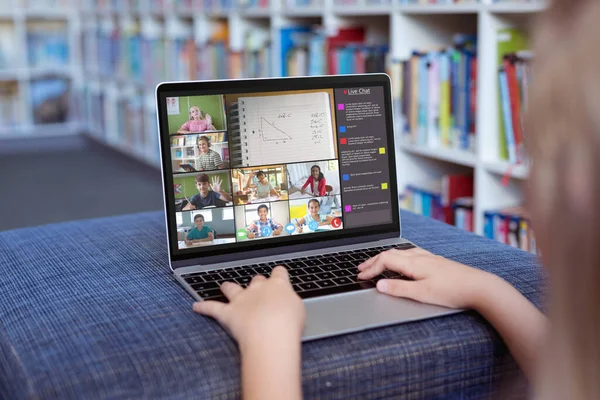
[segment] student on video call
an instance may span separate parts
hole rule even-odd
[[[259,219],[254,221],[247,229],[248,233],[248,238],[251,239],[262,236],[262,229],[265,227],[270,227],[274,235],[276,236],[280,234],[283,228],[283,225],[269,218],[268,217],[268,212],[269,210],[267,205],[262,204],[258,207],[257,211]]]
[[[198,106],[191,106],[189,113],[189,120],[183,124],[177,132],[181,134],[194,133],[198,133],[216,129],[212,123],[212,118],[208,113],[202,118],[202,112]]]
[[[209,176],[206,174],[200,174],[196,176],[196,187],[199,193],[193,196],[189,199],[189,203],[181,210],[185,211],[190,210],[199,209],[211,206],[221,207],[226,206],[227,202],[233,201],[231,195],[223,191],[221,187],[222,180],[215,176],[212,181],[212,189],[209,180]]]
[[[318,165],[313,165],[311,168],[311,174],[301,189],[302,194],[310,193],[314,196],[325,196],[326,192],[326,180]],[[307,191],[305,190],[308,185],[310,189]]]
[[[194,218],[195,227],[189,230],[186,235],[185,240],[186,245],[190,245],[198,243],[205,242],[213,241],[214,235],[212,229],[208,226],[204,224],[204,216],[200,214],[196,214]]]
[[[223,163],[219,154],[215,150],[210,149],[211,145],[210,140],[207,136],[199,136],[197,144],[198,142],[199,155],[195,162],[195,168],[197,171],[210,170],[221,169],[225,167]]]
[[[257,198],[265,198],[269,196],[279,196],[279,195],[268,180],[265,173],[261,170],[254,174],[258,181],[255,185],[257,190]],[[252,176],[250,176],[246,185],[246,189],[250,187],[252,183]]]
[[[318,222],[318,226],[330,225],[334,217],[328,215],[320,214],[320,205],[319,201],[315,199],[310,199],[307,208],[309,213],[303,217],[295,222],[296,230],[297,233],[302,233],[303,226],[308,224],[313,221]]]

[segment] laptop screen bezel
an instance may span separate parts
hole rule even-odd
[[[359,75],[247,79],[179,82],[167,82],[158,85],[156,89],[158,124],[166,228],[170,265],[172,269],[186,266],[209,264],[221,261],[232,261],[256,257],[267,254],[273,255],[306,249],[323,248],[343,244],[364,242],[367,235],[371,241],[401,236],[399,210],[395,150],[388,152],[390,182],[395,183],[389,185],[391,197],[392,220],[389,224],[347,229],[297,237],[283,237],[278,239],[236,243],[183,250],[178,249],[175,203],[173,188],[173,174],[170,158],[170,146],[166,105],[166,97],[197,96],[204,95],[286,91],[312,89],[334,89],[364,86],[383,86],[388,149],[395,149],[393,112],[390,77],[385,74],[363,74]]]

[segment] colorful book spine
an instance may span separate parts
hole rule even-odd
[[[508,153],[508,161],[512,163],[517,163],[517,156],[513,130],[511,109],[507,78],[505,69],[501,68],[499,72],[499,77],[501,96],[502,114],[506,146]]]

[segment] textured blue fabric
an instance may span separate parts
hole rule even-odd
[[[216,323],[191,312],[192,299],[174,280],[168,268],[163,214],[155,212],[0,232],[0,399],[43,398],[109,398],[227,399],[240,397],[239,358],[236,345]],[[305,398],[374,399],[384,398],[425,399],[490,397],[492,393],[504,393],[498,398],[507,398],[512,379],[521,375],[496,332],[475,312],[467,312],[456,315],[394,326],[310,342],[303,346],[303,386]],[[496,273],[510,282],[534,303],[540,306],[545,285],[542,272],[531,255],[422,217],[403,212],[403,235],[422,247],[455,260]],[[518,398],[525,395],[523,384],[520,380]]]

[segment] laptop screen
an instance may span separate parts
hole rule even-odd
[[[172,255],[198,256],[204,253],[271,247],[299,242],[325,240],[352,232],[359,232],[388,225],[398,218],[392,202],[397,202],[393,164],[393,147],[390,112],[388,86],[374,83],[357,86],[345,86],[339,83],[330,87],[277,90],[230,89],[215,93],[205,90],[166,93],[158,98],[161,115],[161,139],[166,188],[167,214]]]

